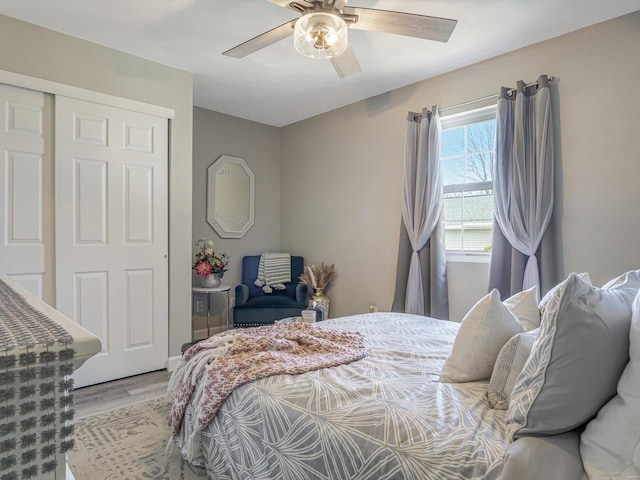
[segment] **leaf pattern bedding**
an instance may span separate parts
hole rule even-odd
[[[349,480],[414,479],[481,479],[490,466],[499,464],[509,443],[505,422],[506,411],[490,409],[486,401],[487,381],[454,384],[440,383],[439,373],[453,343],[459,324],[415,315],[392,313],[375,313],[328,320],[320,324],[339,330],[358,330],[366,336],[372,352],[367,357],[351,363],[296,375],[281,375],[264,378],[242,386],[230,395],[201,436],[201,451],[193,463],[206,467],[210,477],[217,479]],[[193,431],[196,417],[190,404],[186,410],[183,427],[176,440],[181,446]]]

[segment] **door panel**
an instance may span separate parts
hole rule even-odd
[[[125,271],[126,282],[125,287],[126,302],[127,308],[125,314],[125,329],[126,335],[125,350],[130,350],[135,349],[153,344],[154,323],[153,322],[153,293],[152,289],[154,272],[150,269],[138,269]]]
[[[46,302],[53,305],[52,245],[53,239],[52,206],[51,125],[51,98],[43,93],[0,84],[0,271]]]
[[[154,208],[153,203],[153,169],[149,167],[132,166],[128,165],[125,169],[125,242],[128,244],[153,244],[153,221],[154,217],[153,212]]]
[[[93,333],[101,339],[102,343],[102,353],[109,353],[110,347],[110,343],[108,317],[108,272],[104,271],[100,272],[90,272],[76,273],[74,276],[74,290],[73,294],[74,304],[74,313],[73,317],[76,322]]]
[[[57,308],[104,340],[102,353],[91,359],[75,374],[77,387],[163,368],[168,355],[168,269],[166,256],[168,248],[167,168],[168,122],[163,118],[59,96],[56,100],[56,161],[55,165],[56,211],[56,274]]]
[[[82,158],[73,158],[75,179],[73,186],[74,206],[74,218],[72,224],[74,231],[75,245],[107,245],[107,162],[98,160]]]

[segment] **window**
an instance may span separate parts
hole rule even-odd
[[[495,142],[496,110],[494,106],[442,117],[441,154],[443,181],[443,202],[445,238],[445,247],[448,252],[489,252],[491,248],[493,217],[493,164],[495,156]]]

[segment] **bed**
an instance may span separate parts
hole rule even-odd
[[[364,334],[370,346],[370,354],[365,358],[346,364],[296,375],[278,375],[260,379],[236,389],[227,399],[201,435],[200,448],[192,463],[206,467],[210,478],[223,479],[257,478],[272,479],[465,479],[482,478],[501,463],[511,442],[505,425],[506,411],[490,409],[485,399],[488,382],[442,383],[439,378],[441,368],[451,348],[460,324],[415,315],[392,313],[374,313],[329,320],[318,325],[337,330],[358,330]],[[194,411],[188,404],[181,430],[176,440],[182,450],[194,427]]]
[[[313,330],[319,336],[361,338],[362,353],[347,363],[294,375],[272,375],[244,384],[217,403],[215,416],[198,394],[229,383],[224,373],[228,367],[243,372],[262,367],[261,357],[269,368],[285,355],[267,341],[280,327],[252,333],[227,332],[211,338],[186,352],[185,359],[206,353],[204,343],[223,344],[225,335],[235,338],[221,349],[214,363],[203,356],[199,362],[181,362],[170,383],[181,387],[170,417],[174,438],[184,457],[206,469],[211,479],[365,479],[585,480],[639,479],[640,471],[640,270],[631,270],[596,288],[587,273],[572,273],[539,301],[536,286],[503,300],[495,289],[475,304],[460,323],[398,313],[374,313],[329,320],[313,326],[295,323],[280,331]],[[265,344],[264,358],[244,346],[243,335]],[[186,383],[178,373],[198,365],[208,370],[207,377],[192,375]],[[301,362],[311,362],[323,348],[318,344],[300,354]],[[174,411],[180,413],[180,421],[172,421]],[[243,355],[233,358],[231,349]]]

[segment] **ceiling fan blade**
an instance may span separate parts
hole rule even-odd
[[[223,55],[238,58],[242,58],[261,49],[271,45],[294,34],[294,26],[298,19],[294,19],[270,30],[249,40],[222,53]]]
[[[345,5],[348,1],[349,0],[328,0],[326,3],[336,10],[342,10]]]
[[[448,41],[457,23],[457,20],[407,13],[363,8],[357,7],[345,7],[342,11],[346,14],[359,16],[357,22],[351,25],[350,28],[364,30],[377,31],[443,42]]]
[[[348,45],[346,51],[342,54],[336,57],[331,58],[330,60],[339,77],[342,78],[355,74],[360,73],[362,70],[353,50],[350,45]]]
[[[294,11],[299,13],[302,11],[298,8],[296,8],[295,3],[305,8],[313,8],[313,3],[308,2],[304,0],[267,0],[269,2]]]

